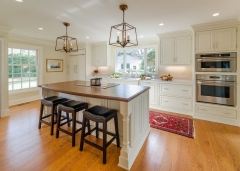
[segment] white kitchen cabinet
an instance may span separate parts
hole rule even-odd
[[[86,78],[86,69],[85,54],[85,50],[80,50],[80,51],[73,53],[70,54],[68,60],[68,79],[69,81],[76,80],[85,80]]]
[[[150,87],[149,94],[149,104],[152,105],[157,105],[157,101],[158,95],[157,91],[158,83],[153,82],[141,81],[141,85],[144,86],[148,86]]]
[[[175,97],[161,96],[160,96],[159,100],[160,106],[166,106],[164,107],[175,108],[185,110],[192,110],[192,99],[188,99]]]
[[[196,52],[210,52],[214,51],[214,31],[205,31],[203,32],[197,32],[196,35]]]
[[[159,94],[163,95],[167,95],[169,96],[171,95],[176,96],[192,98],[193,93],[192,91],[192,87],[191,85],[171,84],[160,84],[159,89]]]
[[[232,51],[236,51],[237,47],[236,40],[236,32],[237,32],[236,28],[228,28],[224,29],[219,29],[210,31],[206,31],[196,32],[196,51],[197,53],[208,52],[221,52]]]
[[[185,36],[183,37],[179,37],[175,38],[175,59],[174,63],[179,65],[184,64],[191,64],[191,36]]]
[[[191,64],[191,42],[191,36],[178,36],[180,37],[168,38],[163,38],[160,40],[161,54],[161,65],[184,65]]]
[[[164,39],[161,39],[160,43],[161,45],[161,64],[167,65],[168,64],[173,64],[174,62],[174,38],[168,38]]]
[[[92,46],[91,53],[91,62],[92,66],[106,66],[108,65],[107,52],[107,45],[103,45],[105,46]]]

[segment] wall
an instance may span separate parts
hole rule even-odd
[[[171,66],[159,65],[158,63],[158,76],[159,76],[170,73],[173,77],[186,77],[191,78],[193,77],[192,70],[192,65]],[[115,72],[115,54],[116,50],[124,49],[122,48],[118,48],[113,46],[109,46],[108,44],[109,54],[109,66],[105,66],[97,67],[97,70],[98,68],[100,74],[105,75],[111,74]],[[160,42],[158,37],[156,36],[155,38],[149,39],[140,39],[139,41],[139,45],[137,46],[142,46],[157,45],[158,47],[158,61],[160,61]]]
[[[43,43],[33,43],[35,42],[22,39],[24,40],[19,40],[19,38],[10,37],[8,41],[10,43],[25,44],[23,45],[37,46],[42,48],[42,59],[40,59],[42,62],[42,84],[43,84],[66,81],[67,76],[66,65],[66,53],[62,52],[59,52],[55,51],[55,49],[54,45]],[[9,106],[14,105],[31,101],[38,99],[39,99],[39,91],[29,91],[31,92],[12,94],[10,92],[9,99]],[[46,59],[63,59],[64,62],[63,63],[64,65],[63,72],[46,72]]]

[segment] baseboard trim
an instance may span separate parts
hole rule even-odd
[[[232,119],[222,118],[212,116],[196,113],[195,113],[193,117],[193,118],[209,121],[219,123],[231,125],[238,126],[240,126],[239,121],[240,120],[235,119],[237,120]]]
[[[41,99],[41,96],[39,95],[35,95],[37,96],[31,96],[26,98],[16,99],[18,100],[13,100],[9,101],[9,106],[17,105],[20,104],[29,102]]]
[[[10,110],[8,109],[4,110],[1,110],[0,118],[1,118],[5,117],[10,116]]]

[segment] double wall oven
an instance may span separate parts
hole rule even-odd
[[[236,72],[237,68],[237,53],[223,53],[219,54],[213,53],[215,54],[196,54],[196,72],[201,72],[201,74],[196,74],[196,98],[197,102],[204,102],[208,103],[225,105],[232,106],[236,106],[236,75],[229,75],[229,72]],[[221,72],[226,72],[223,76]],[[214,73],[209,75],[209,72]]]

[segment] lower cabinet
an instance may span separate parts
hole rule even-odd
[[[149,104],[152,105],[157,105],[157,97],[158,99],[157,93],[158,95],[157,91],[158,83],[152,82],[141,81],[140,85],[141,84],[143,86],[148,86],[150,87],[149,94]]]
[[[187,99],[174,97],[162,96],[160,94],[159,98],[159,102],[160,106],[164,106],[167,107],[180,109],[187,110],[192,110],[192,99]]]
[[[196,105],[196,113],[200,113],[201,114],[213,116],[218,117],[224,118],[237,119],[237,112],[236,110],[224,109],[215,107],[211,107],[199,105]]]

